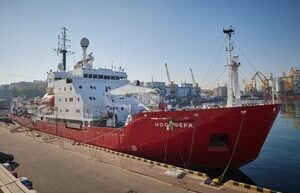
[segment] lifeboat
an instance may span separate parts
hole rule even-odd
[[[42,99],[42,104],[53,107],[54,105],[54,95],[52,94],[48,94],[48,93],[44,95]]]

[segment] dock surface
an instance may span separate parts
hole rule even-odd
[[[98,162],[78,153],[63,149],[50,143],[44,143],[24,135],[24,133],[11,133],[8,129],[0,128],[0,151],[12,153],[18,166],[15,171],[17,171],[19,176],[27,176],[33,183],[34,189],[41,193],[102,193],[100,192],[107,193],[111,192],[118,193],[154,193],[158,192],[167,193],[175,193],[188,192],[185,190],[159,181],[140,174],[135,173],[104,163]]]
[[[251,192],[276,193],[278,192],[260,187],[233,181],[228,181],[223,184],[205,183],[210,179],[206,174],[199,172],[149,160],[91,145],[79,143],[74,141],[22,127],[15,125],[0,123],[0,151],[7,152],[14,154],[15,160],[12,164],[18,173],[19,177],[24,176],[28,177],[33,183],[33,188],[39,192],[44,193],[58,192],[69,193],[86,192],[90,193],[97,192],[103,192],[107,193],[112,192],[128,193],[151,192],[175,193],[180,192],[214,193],[227,192],[232,193]],[[180,177],[175,177],[174,172],[181,172]],[[12,193],[21,191],[13,191]]]
[[[4,167],[0,164],[0,193],[29,193],[30,191],[16,178]]]

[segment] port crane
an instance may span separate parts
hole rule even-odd
[[[193,85],[195,88],[195,92],[198,94],[200,94],[200,90],[201,90],[197,82],[196,81],[191,67],[190,69],[191,75],[193,83]]]
[[[171,96],[175,96],[176,94],[176,88],[174,83],[175,82],[171,80],[168,68],[167,63],[165,63],[166,72],[167,74],[168,82],[170,89],[170,94]]]
[[[262,85],[261,86],[261,90],[265,93],[269,93],[270,91],[269,80],[264,74],[259,71],[257,71],[251,79],[250,83],[245,85],[245,91],[249,93],[252,92],[257,92],[257,76],[260,81],[261,81]]]

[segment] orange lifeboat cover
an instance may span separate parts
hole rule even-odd
[[[42,99],[42,104],[44,104],[48,106],[52,106],[53,108],[54,104],[54,95],[48,94],[48,93],[44,95]]]

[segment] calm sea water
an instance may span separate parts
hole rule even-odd
[[[300,101],[298,102],[293,102],[283,103],[277,118],[267,138],[258,158],[251,163],[241,168],[240,171],[252,180],[256,185],[279,191],[286,192],[300,192]]]

